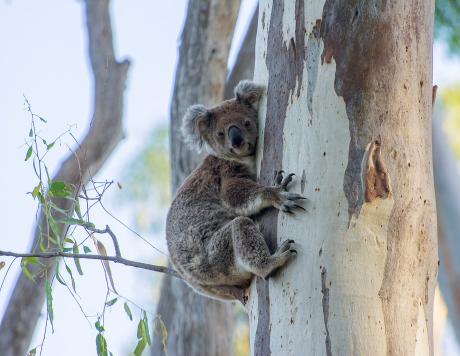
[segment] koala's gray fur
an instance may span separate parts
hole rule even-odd
[[[297,204],[303,197],[297,194],[287,192],[286,187],[292,179],[292,174],[283,179],[281,171],[276,177],[277,186],[265,187],[254,181],[255,153],[258,132],[257,123],[257,106],[264,88],[249,81],[242,81],[235,87],[235,98],[228,100],[213,108],[208,109],[201,105],[195,105],[189,108],[183,119],[182,131],[185,139],[189,144],[198,149],[206,148],[210,155],[205,158],[203,162],[184,182],[173,201],[167,216],[166,236],[171,260],[174,266],[183,279],[197,291],[210,297],[227,300],[237,299],[243,301],[243,290],[248,287],[254,274],[265,279],[275,270],[285,264],[287,260],[298,253],[292,248],[293,240],[284,241],[272,256],[259,229],[250,217],[269,207],[274,207],[286,212],[302,207]]]

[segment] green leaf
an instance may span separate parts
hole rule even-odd
[[[103,325],[101,325],[100,321],[99,317],[95,324],[96,329],[100,332],[106,331],[105,330],[104,328]]]
[[[26,153],[25,160],[26,161],[30,158],[33,152],[33,150],[32,146],[30,146],[27,151]]]
[[[133,320],[132,313],[126,301],[124,304],[124,309],[126,313],[131,321]]]
[[[33,137],[33,130],[34,129],[30,128],[29,135],[29,137]]]
[[[47,150],[50,150],[55,144],[55,142],[53,142],[47,145]]]
[[[111,306],[115,304],[117,302],[118,298],[113,298],[115,299],[110,300],[105,303],[107,307],[108,306]]]
[[[47,123],[47,121],[42,117],[37,115],[37,116],[42,122]]]
[[[42,182],[41,182],[33,189],[32,194],[32,195],[35,200],[41,190],[42,184]]]
[[[71,269],[66,265],[68,264],[65,264],[65,267],[71,279],[71,281],[72,287],[75,293],[77,293],[75,288],[76,286]]]
[[[80,206],[79,199],[76,199],[75,206],[75,211],[79,219],[79,220],[83,221],[83,219]]]
[[[148,319],[147,314],[144,310],[143,314],[144,330],[145,331],[144,336],[145,337],[148,344],[149,345],[151,345],[151,339],[150,335]]]
[[[24,274],[31,282],[35,282],[35,278],[26,266],[27,265],[21,264],[22,271]]]
[[[161,315],[158,315],[155,319],[155,324],[154,322],[155,331],[154,329],[155,335],[158,335],[157,324],[160,324],[161,334],[161,342],[163,345],[163,351],[167,356],[166,346],[167,348],[168,338],[168,331],[166,328],[166,324],[165,324]]]
[[[42,194],[40,190],[37,194],[38,197],[41,204],[44,205],[46,204],[45,198],[43,194]]]
[[[94,228],[95,226],[93,223],[69,217],[59,220],[60,223],[62,223],[70,225],[77,225],[85,227]]]
[[[36,265],[34,264],[39,264],[40,262],[38,258],[33,256],[31,257],[25,257],[22,259],[22,263],[25,265],[29,264]]]
[[[27,356],[36,356],[37,348],[36,346],[35,348],[34,348],[29,351]]]
[[[140,319],[138,324],[137,331],[137,338],[139,339],[143,339],[144,337],[145,332],[145,328],[143,319]]]
[[[45,170],[47,177],[48,184],[49,184],[51,180],[50,177],[48,169],[46,165],[44,165]]]
[[[52,288],[50,283],[48,282],[50,281],[46,281],[45,284],[46,297],[47,307],[47,311],[49,319],[51,323],[52,328],[54,329],[53,322],[54,316],[53,307]]]
[[[92,252],[90,248],[88,246],[84,245],[83,248],[84,252],[87,253],[87,254]]]
[[[67,286],[66,282],[63,279],[59,272],[57,272],[55,276],[56,276],[57,281],[61,284],[65,286]]]
[[[74,260],[77,270],[80,275],[83,275],[83,272],[80,264],[80,260],[78,258],[74,258]],[[75,254],[79,254],[79,249],[77,244],[75,243],[74,242],[73,249],[73,253]]]
[[[46,140],[42,138],[42,141],[45,146],[47,145],[47,141]]]
[[[142,340],[139,340],[137,345],[134,351],[134,355],[137,356],[141,356],[146,346],[146,343],[144,339],[140,339]]]
[[[76,243],[75,242],[75,241],[69,237],[66,237],[64,240],[64,242],[72,244]]]
[[[49,215],[47,215],[49,225],[54,236],[51,234],[50,233],[48,237],[54,244],[58,245],[58,241],[57,241],[56,237],[60,236],[61,230],[61,228],[57,222],[50,213]]]
[[[107,343],[105,337],[102,335],[104,334],[99,333],[96,338],[97,354],[99,356],[108,356]]]
[[[66,197],[71,196],[73,191],[70,185],[66,184],[65,182],[59,181],[52,181],[49,187],[49,192],[52,196],[61,197]]]

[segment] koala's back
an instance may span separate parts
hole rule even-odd
[[[209,155],[204,161],[185,181],[177,193],[168,213],[166,229],[166,236],[172,262],[176,269],[186,280],[200,284],[224,284],[230,279],[239,273],[235,268],[231,234],[225,233],[227,229],[231,229],[230,223],[235,216],[222,203],[220,196],[220,181],[224,162]]]

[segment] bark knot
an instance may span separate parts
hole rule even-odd
[[[364,198],[366,203],[371,202],[378,197],[379,198],[384,199],[388,198],[391,193],[390,184],[390,178],[381,155],[381,142],[377,140],[368,144],[363,160],[364,166],[362,171],[363,175],[364,193]]]

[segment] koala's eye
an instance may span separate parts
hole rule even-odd
[[[247,127],[251,126],[251,122],[248,120],[246,120],[244,124],[245,127]]]
[[[221,138],[224,137],[224,132],[221,131],[217,133],[217,136]]]

